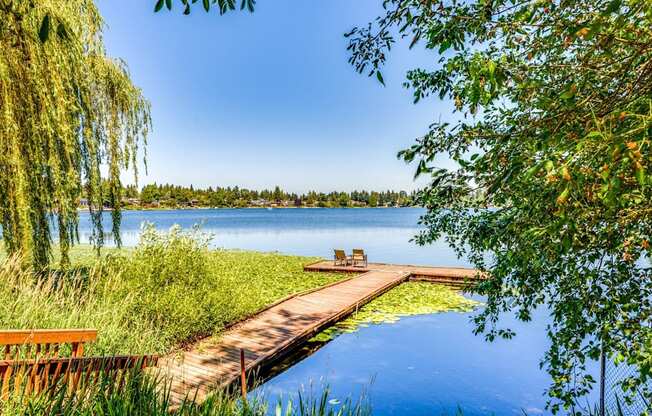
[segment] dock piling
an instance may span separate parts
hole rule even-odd
[[[244,349],[240,349],[240,357],[241,379],[241,390],[242,398],[246,403],[247,397],[247,380],[246,376],[245,357]]]

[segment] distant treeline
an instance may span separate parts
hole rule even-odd
[[[136,186],[132,185],[123,188],[122,208],[170,208],[193,207],[367,207],[413,206],[414,194],[403,191],[372,191],[332,192],[327,193],[311,191],[303,194],[289,193],[283,190],[278,186],[271,190],[251,190],[237,187],[210,187],[203,189],[166,184],[153,184],[146,185],[139,190]],[[87,201],[81,200],[80,205],[85,206]]]

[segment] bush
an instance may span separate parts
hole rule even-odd
[[[109,256],[106,260],[109,269],[112,274],[123,276],[126,283],[123,287],[127,294],[135,295],[130,310],[135,318],[162,329],[158,335],[163,345],[173,345],[200,336],[204,336],[222,328],[228,321],[228,311],[237,308],[230,293],[234,287],[221,285],[211,271],[208,244],[211,239],[196,228],[185,233],[179,226],[173,226],[168,233],[157,232],[152,225],[144,225],[140,243],[130,255]]]

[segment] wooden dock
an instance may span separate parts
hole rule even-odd
[[[332,261],[323,260],[304,266],[304,271],[317,272],[334,272],[364,274],[371,271],[381,271],[407,273],[409,274],[409,280],[421,280],[454,285],[461,285],[478,279],[478,274],[474,269],[454,267],[439,267],[377,263],[369,263],[367,267],[341,266],[335,266]]]
[[[212,343],[201,342],[187,350],[179,352],[159,361],[159,365],[171,381],[171,401],[178,403],[187,395],[195,396],[200,400],[211,390],[233,384],[240,376],[240,351],[244,350],[246,371],[250,373],[279,360],[323,329],[340,320],[383,293],[410,279],[426,280],[449,284],[459,284],[476,276],[475,271],[461,268],[446,268],[370,263],[367,268],[354,267],[335,267],[331,261],[322,261],[304,266],[304,271],[343,272],[353,273],[351,277],[324,287],[287,298],[271,306],[252,317],[226,330],[218,340]]]

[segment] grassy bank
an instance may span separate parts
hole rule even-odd
[[[20,259],[5,259],[0,266],[0,328],[98,328],[99,340],[90,346],[89,353],[163,353],[180,344],[202,336],[219,333],[224,326],[241,319],[288,295],[342,279],[343,275],[303,272],[302,266],[312,258],[253,252],[214,250],[208,249],[208,237],[197,230],[186,232],[174,228],[168,233],[159,233],[151,228],[146,228],[137,247],[123,250],[105,250],[101,258],[96,258],[91,247],[76,247],[72,253],[73,269],[66,271],[54,270],[37,279],[31,270],[22,270]]]

